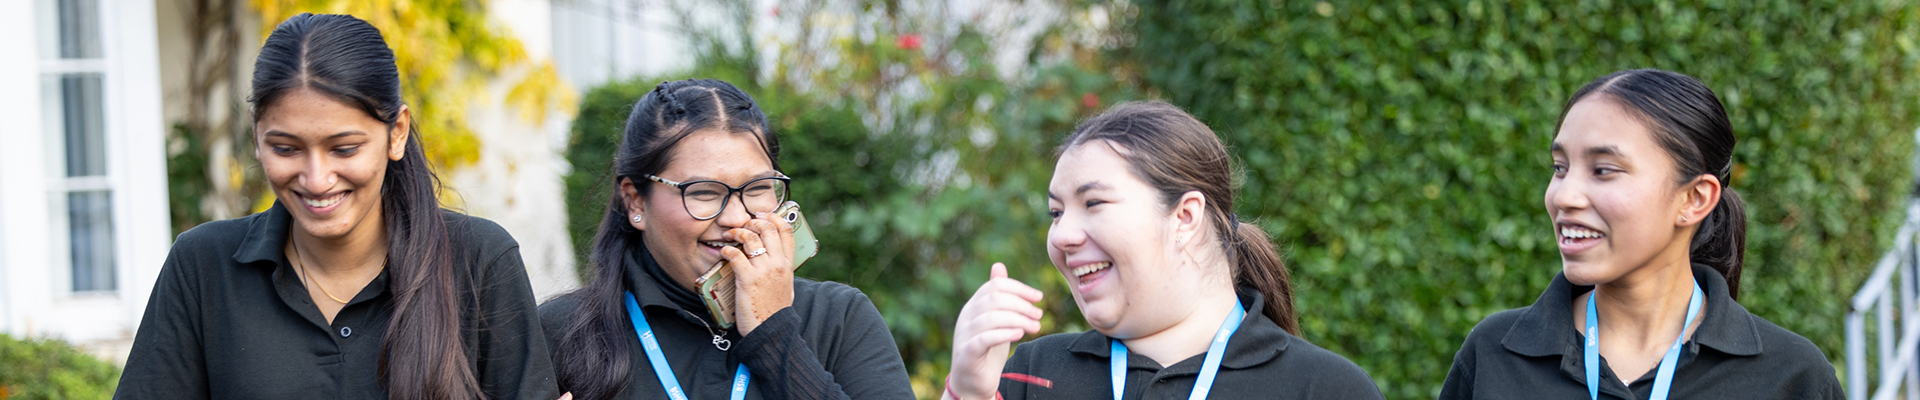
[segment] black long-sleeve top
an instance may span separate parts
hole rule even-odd
[[[378,364],[394,301],[385,270],[347,303],[329,324],[282,252],[291,227],[291,215],[278,204],[269,210],[245,217],[204,224],[178,236],[157,280],[114,398],[124,399],[387,399],[378,374]],[[536,325],[535,304],[517,243],[500,226],[484,219],[444,211],[451,238],[455,292],[462,306],[459,337],[484,394],[491,399],[553,399],[559,397],[543,331]]]
[[[1227,343],[1209,399],[1380,399],[1384,398],[1370,377],[1351,361],[1290,334],[1262,313],[1264,301],[1257,291],[1241,290],[1238,296],[1247,307],[1246,318]],[[999,391],[1005,399],[1060,399],[1113,400],[1113,389],[1110,362],[1110,338],[1091,329],[1081,333],[1052,334],[1018,346],[1005,365]],[[1165,366],[1142,354],[1128,353],[1124,399],[1186,399],[1197,383],[1205,353]]]
[[[1708,297],[1701,321],[1677,358],[1670,389],[1672,399],[1838,399],[1845,398],[1833,368],[1818,348],[1804,338],[1748,312],[1730,297],[1724,277],[1707,266],[1694,264],[1691,272]],[[1594,287],[1573,285],[1561,273],[1532,306],[1492,314],[1474,328],[1457,354],[1439,397],[1443,400],[1490,399],[1587,399],[1584,357],[1584,339],[1575,326],[1572,301]],[[1650,397],[1656,370],[1650,370],[1627,385],[1606,365],[1605,357],[1599,357],[1600,399],[1640,399]]]
[[[643,248],[626,257],[626,289],[633,293],[656,336],[666,361],[690,399],[726,399],[737,367],[744,363],[752,374],[745,399],[910,399],[914,397],[900,354],[880,314],[867,297],[858,290],[842,284],[795,278],[793,306],[776,312],[744,338],[734,330],[719,330],[694,292],[675,283]],[[634,331],[626,328],[618,334],[630,343],[630,366],[626,385],[617,399],[662,399],[667,397]],[[580,302],[569,295],[540,305],[540,314],[549,338],[559,338]],[[724,351],[712,342],[716,332],[732,344]],[[627,321],[625,307],[616,318]]]

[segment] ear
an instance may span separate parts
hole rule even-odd
[[[390,138],[388,152],[389,159],[393,161],[399,161],[403,159],[405,154],[405,146],[412,131],[410,109],[407,105],[401,104],[398,115],[389,133]]]
[[[1193,243],[1205,229],[1207,219],[1206,210],[1206,198],[1198,191],[1188,191],[1179,197],[1172,206],[1171,220],[1173,225],[1172,233],[1177,247],[1185,248]]]
[[[255,143],[253,147],[253,152],[254,160],[261,160],[260,148],[262,144],[258,123],[258,117],[253,105],[249,105],[247,109],[250,125],[250,129],[252,133],[252,139]]]
[[[1695,179],[1692,183],[1683,186],[1678,199],[1681,203],[1679,212],[1675,222],[1677,227],[1695,226],[1705,219],[1717,206],[1723,189],[1718,178],[1709,174],[1703,174]]]
[[[619,179],[619,187],[629,218],[627,222],[637,229],[642,231],[646,230],[646,219],[636,222],[631,219],[633,215],[644,215],[645,207],[645,199],[640,195],[639,190],[634,184],[632,180],[621,176]]]

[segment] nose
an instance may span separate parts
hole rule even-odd
[[[1557,216],[1559,212],[1583,209],[1590,207],[1590,200],[1585,194],[1587,185],[1570,173],[1566,178],[1554,180],[1549,186],[1545,194],[1545,204],[1551,216]]]
[[[299,176],[301,187],[312,193],[325,193],[331,190],[338,178],[325,152],[308,152],[305,169]]]
[[[743,194],[737,193],[730,193],[726,199],[719,214],[713,220],[724,228],[735,228],[742,227],[754,217],[747,209]]]
[[[1072,213],[1062,213],[1058,220],[1050,226],[1048,233],[1048,242],[1051,247],[1064,253],[1071,253],[1084,246],[1088,238],[1080,217]]]

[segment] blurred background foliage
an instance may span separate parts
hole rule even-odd
[[[120,369],[111,363],[81,352],[68,343],[55,339],[23,339],[0,333],[0,399],[47,400],[64,399],[105,399],[111,397],[120,376]]]
[[[605,172],[630,105],[659,81],[699,76],[726,79],[751,92],[769,114],[783,143],[783,165],[822,242],[822,252],[799,275],[858,286],[872,298],[892,328],[921,397],[934,398],[945,375],[954,316],[994,262],[1007,262],[1014,276],[1047,292],[1045,334],[1087,329],[1045,255],[1044,187],[1052,172],[1053,149],[1077,122],[1121,100],[1157,98],[1185,107],[1217,130],[1245,169],[1240,214],[1274,234],[1294,275],[1305,338],[1354,360],[1394,399],[1433,398],[1466,332],[1490,313],[1531,304],[1560,267],[1541,197],[1550,173],[1547,149],[1565,98],[1583,83],[1617,70],[1652,66],[1697,76],[1721,95],[1740,138],[1732,187],[1749,202],[1748,260],[1741,303],[1754,313],[1810,338],[1836,361],[1841,355],[1843,306],[1887,243],[1912,185],[1918,22],[1912,5],[1847,1],[1484,1],[1252,2],[1235,0],[1019,1],[988,12],[957,16],[944,2],[788,1],[770,11],[725,1],[732,24],[687,30],[698,60],[690,71],[605,85],[585,94],[567,157],[575,167],[567,185],[575,247],[581,250],[603,216],[612,179]],[[785,34],[749,34],[755,20]],[[712,0],[674,6],[712,7]]]

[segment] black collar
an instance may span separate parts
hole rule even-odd
[[[1572,301],[1579,295],[1592,290],[1594,286],[1577,286],[1570,283],[1562,273],[1557,275],[1544,293],[1516,321],[1502,340],[1502,344],[1510,351],[1529,357],[1562,356],[1567,360],[1563,366],[1583,357],[1583,349],[1572,316]],[[1703,319],[1693,335],[1692,342],[1734,356],[1758,356],[1764,348],[1754,317],[1728,295],[1728,289],[1723,276],[1710,268],[1700,264],[1693,264],[1692,269],[1696,282],[1701,283],[1709,299]]]
[[[269,266],[286,264],[286,260],[284,250],[292,222],[290,214],[277,200],[272,207],[265,211],[249,217],[248,232],[232,257],[239,264],[244,265],[264,262]]]
[[[284,251],[292,225],[292,218],[289,211],[277,200],[268,210],[244,218],[251,219],[248,223],[248,232],[232,256],[237,265],[249,265],[273,269],[272,277],[277,282],[289,282],[293,285],[304,287],[292,269]],[[353,297],[356,299],[370,299],[386,293],[391,269],[383,268],[377,276],[358,294]],[[296,301],[289,299],[284,299],[292,304]]]
[[[651,255],[644,245],[632,246],[623,259],[622,266],[625,270],[626,288],[634,294],[638,303],[644,308],[651,307],[659,307],[677,311],[685,311],[705,321],[709,318],[705,304],[696,293],[681,286],[671,278]],[[632,240],[637,241],[642,239],[636,235]]]
[[[1264,301],[1262,295],[1254,290],[1241,289],[1236,292],[1243,304],[1247,306],[1247,318],[1229,340],[1221,366],[1234,369],[1245,369],[1260,365],[1278,357],[1295,338],[1263,314]],[[1069,346],[1071,352],[1102,358],[1109,357],[1111,339],[1095,330],[1089,330],[1077,335]],[[1148,367],[1131,363],[1128,367]],[[1199,367],[1195,363],[1195,374]]]

